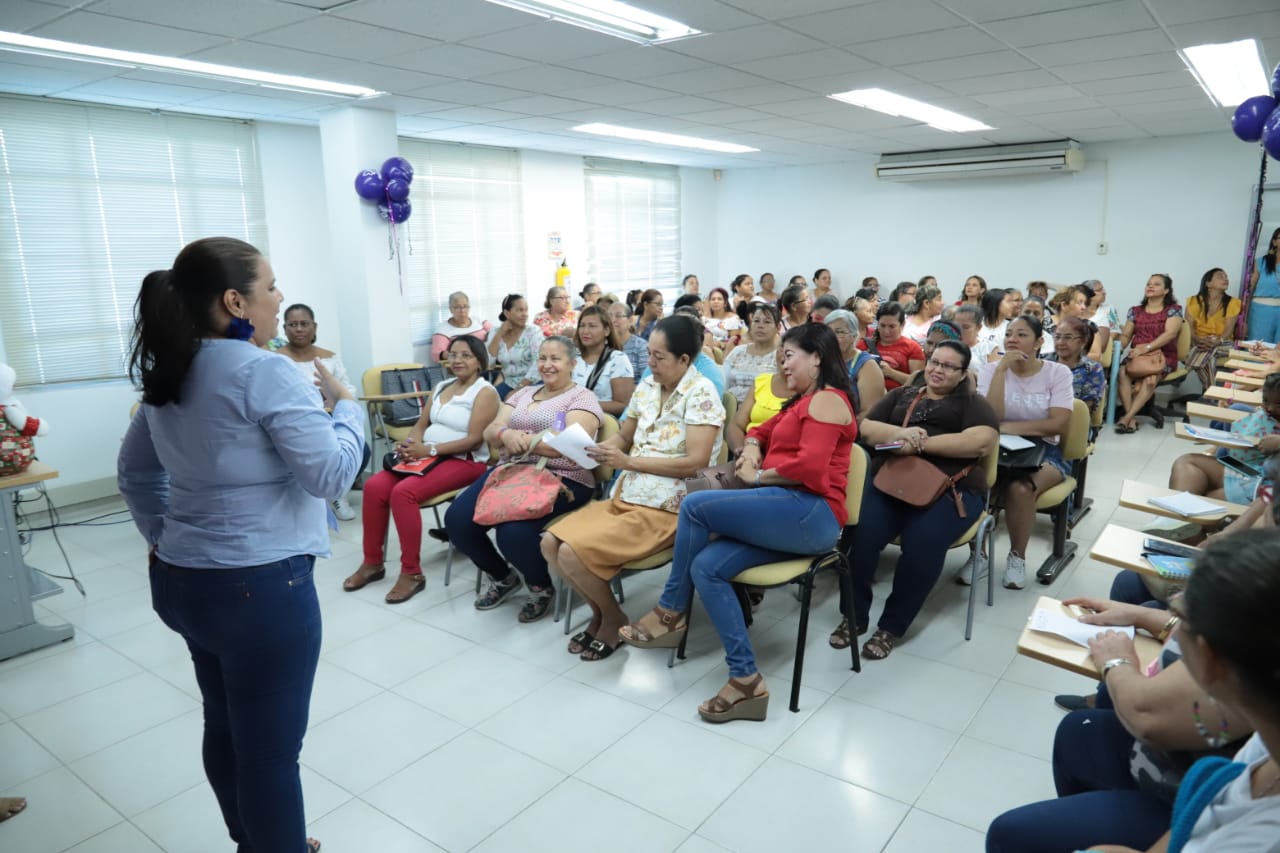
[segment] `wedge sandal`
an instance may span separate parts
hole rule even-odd
[[[655,606],[652,611],[636,622],[619,629],[619,635],[625,643],[640,648],[673,648],[679,645],[687,629],[687,622],[682,613]]]
[[[763,681],[762,675],[758,673],[750,679],[730,678],[727,684],[740,694],[740,698],[730,701],[718,694],[699,706],[698,711],[703,720],[717,724],[735,720],[762,721],[766,719],[769,696],[768,690],[756,696],[755,690]]]

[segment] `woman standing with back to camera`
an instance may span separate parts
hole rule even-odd
[[[126,433],[118,462],[118,487],[149,546],[153,605],[163,622],[186,640],[204,702],[204,766],[230,835],[242,851],[316,852],[320,843],[306,837],[298,761],[320,649],[321,619],[312,576],[315,556],[329,556],[325,502],[345,492],[360,466],[365,416],[349,391],[317,360],[316,369],[324,406],[293,365],[258,346],[277,334],[282,298],[269,263],[252,245],[227,237],[194,241],[179,253],[171,270],[153,272],[144,279],[138,299],[130,372],[143,389],[143,400]]]

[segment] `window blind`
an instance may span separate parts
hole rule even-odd
[[[16,369],[20,385],[35,385],[125,377],[135,301],[142,278],[151,270],[167,268],[184,244],[204,236],[231,236],[267,250],[263,194],[253,126],[242,122],[65,102],[0,97],[0,314],[5,360]]]
[[[680,212],[680,183],[678,167],[593,158],[585,158],[589,280],[599,283],[605,292],[623,292],[635,289],[658,288],[678,288],[681,265]]]
[[[407,270],[406,293],[409,307],[411,336],[415,344],[424,344],[449,316],[448,294],[461,290],[469,297],[472,318],[496,323],[502,300],[508,294],[525,292],[525,270],[522,221],[520,160],[516,150],[400,138],[400,152],[415,168],[410,197],[413,211],[406,225],[408,241],[403,258]]]

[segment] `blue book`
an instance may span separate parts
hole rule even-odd
[[[1156,569],[1161,578],[1171,581],[1180,582],[1186,581],[1189,577],[1195,562],[1193,558],[1179,557],[1148,553],[1144,555],[1145,559]]]

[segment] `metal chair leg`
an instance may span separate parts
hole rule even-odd
[[[801,578],[802,597],[796,648],[793,669],[792,687],[789,707],[792,712],[798,712],[799,708],[798,702],[801,684],[813,581],[815,573],[812,568]]]
[[[842,615],[848,622],[852,630],[856,632],[856,627],[854,615],[856,611],[851,566],[842,554],[836,569],[847,606]],[[860,658],[858,645],[855,634],[850,644],[851,660],[851,669],[855,672],[861,673]]]

